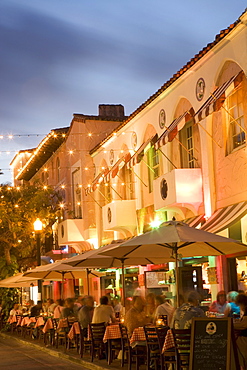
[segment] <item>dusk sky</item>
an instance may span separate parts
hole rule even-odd
[[[146,0],[0,0],[0,135],[5,136],[0,141],[0,167],[4,173],[0,178],[1,183],[11,180],[10,162],[17,150],[35,147],[51,129],[68,126],[74,113],[98,115],[98,104],[122,104],[125,108],[125,114],[128,116],[208,43],[213,41],[217,33],[222,29],[226,28],[240,16],[246,7],[246,0],[209,0],[205,1],[191,0],[186,1]],[[10,134],[14,135],[13,139],[6,138]]]

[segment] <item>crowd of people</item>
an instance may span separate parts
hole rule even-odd
[[[227,295],[225,291],[219,291],[215,301],[207,308],[200,306],[200,295],[194,290],[187,293],[186,298],[182,297],[184,301],[179,307],[175,309],[169,300],[163,295],[156,295],[152,293],[147,294],[145,300],[142,295],[137,294],[132,297],[131,306],[124,316],[124,323],[127,328],[128,334],[131,336],[135,328],[156,322],[161,317],[167,317],[167,325],[176,329],[186,329],[190,328],[193,317],[206,317],[206,315],[219,315],[219,317],[230,317],[234,318],[233,322],[240,362],[243,369],[247,369],[247,295],[243,292],[231,291]],[[43,313],[58,319],[69,318],[73,318],[79,321],[86,338],[89,323],[114,323],[124,313],[123,308],[120,302],[120,297],[116,296],[112,299],[108,296],[101,296],[100,303],[97,307],[92,296],[83,296],[76,299],[72,298],[66,298],[65,301],[59,299],[54,302],[53,299],[47,299],[45,303],[38,301],[35,306],[33,300],[29,300],[24,310],[31,316],[38,316]],[[15,303],[9,314],[11,317],[15,315],[23,313],[23,307],[22,309]]]

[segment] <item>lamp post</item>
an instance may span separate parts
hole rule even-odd
[[[40,266],[41,264],[41,242],[40,235],[42,231],[43,225],[40,219],[38,217],[33,224],[34,231],[36,236],[37,252],[37,266]],[[42,281],[40,280],[38,280],[38,300],[41,300],[42,298]]]

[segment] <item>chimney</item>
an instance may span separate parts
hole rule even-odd
[[[100,104],[99,107],[99,116],[102,117],[112,118],[119,119],[123,119],[124,117],[124,106],[120,105],[122,104],[117,105],[105,104]]]

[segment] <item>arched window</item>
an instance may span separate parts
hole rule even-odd
[[[237,79],[235,80],[233,88],[229,95],[227,97],[224,104],[226,111],[226,124],[227,132],[226,153],[228,155],[236,149],[241,147],[245,145],[246,141],[244,117],[243,100],[243,96],[242,77],[241,80]]]
[[[151,193],[153,190],[153,180],[159,177],[160,175],[160,160],[159,151],[154,148],[154,146],[150,146],[152,147],[147,151],[147,156],[148,172],[149,192]]]
[[[184,168],[195,168],[194,151],[194,147],[193,124],[193,120],[189,120],[191,121],[188,121],[180,132],[179,135],[181,143],[182,143],[180,151],[181,155],[181,167]]]

